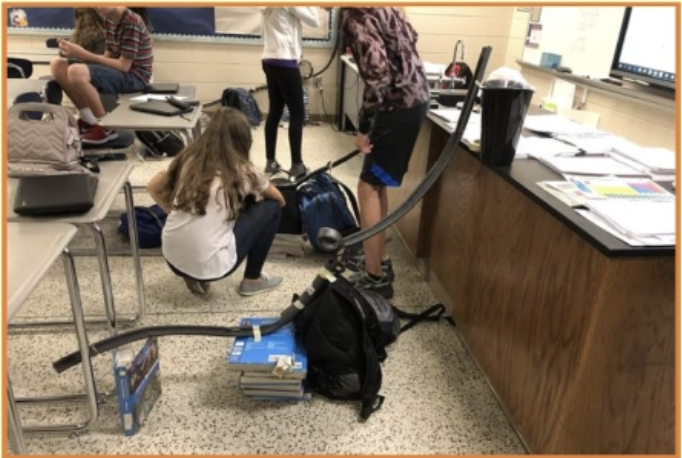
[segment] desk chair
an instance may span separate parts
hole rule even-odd
[[[7,78],[12,78],[16,79],[19,78],[26,79],[31,77],[33,73],[33,64],[30,60],[26,59],[18,58],[14,58],[8,57],[7,74]]]

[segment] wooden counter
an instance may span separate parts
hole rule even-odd
[[[396,225],[399,233],[440,298],[450,309],[463,339],[531,452],[539,454],[675,454],[675,249],[631,247],[585,220],[534,183],[560,177],[534,160],[518,160],[509,168],[491,168],[480,162],[477,155],[459,146],[451,163],[422,202]],[[426,119],[402,189],[389,192],[393,209],[405,199],[439,156],[450,134],[434,120]]]

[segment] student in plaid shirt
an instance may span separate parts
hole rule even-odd
[[[98,93],[111,94],[120,94],[144,91],[151,81],[153,60],[152,39],[149,31],[141,17],[125,7],[95,8],[106,20],[106,51],[104,55],[93,54],[82,47],[65,39],[59,39],[61,54],[65,57],[54,60],[51,65],[51,73],[78,109],[80,114],[78,124],[83,143],[104,144],[117,138],[117,132],[102,127],[97,120],[106,114]],[[85,63],[70,63],[68,58],[79,59]]]

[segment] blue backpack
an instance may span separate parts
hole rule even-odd
[[[228,88],[223,91],[221,101],[221,105],[223,106],[236,108],[244,113],[252,126],[259,126],[262,120],[262,114],[256,101],[249,91],[243,88]]]
[[[317,241],[318,231],[323,227],[333,228],[344,236],[359,230],[359,211],[354,197],[351,191],[343,184],[334,179],[328,173],[320,173],[300,185],[297,190],[304,231],[313,247],[319,249]],[[346,195],[352,206],[355,216],[349,211]]]
[[[134,210],[137,226],[139,248],[144,249],[160,248],[162,244],[161,237],[163,228],[167,219],[167,215],[163,209],[157,205],[149,207],[135,207]],[[123,213],[120,217],[120,222],[118,230],[126,242],[130,242],[130,237],[128,225],[128,217],[127,213]]]

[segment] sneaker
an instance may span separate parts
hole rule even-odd
[[[364,270],[353,284],[356,289],[376,292],[385,298],[390,300],[393,296],[394,292],[392,285],[392,281],[388,279],[388,275],[384,274],[382,278],[375,280]]]
[[[349,258],[345,260],[345,267],[349,270],[355,272],[361,272],[366,270],[365,265],[365,258],[364,253]],[[391,259],[384,259],[381,263],[383,269],[386,273],[390,272],[392,282],[394,275],[393,268]]]
[[[283,278],[279,276],[274,276],[270,277],[262,272],[260,278],[256,281],[242,281],[238,289],[238,293],[243,296],[250,296],[266,292],[274,289],[281,285]]]
[[[93,125],[89,132],[82,136],[82,142],[86,144],[90,144],[99,145],[109,142],[118,138],[118,133],[112,130],[106,129],[99,125]]]
[[[77,124],[80,136],[81,135],[82,136],[86,134],[92,130],[93,126],[93,125],[86,122],[81,119],[77,119]]]
[[[199,281],[182,277],[189,291],[194,294],[200,296],[204,296],[209,292],[210,288],[210,283],[206,282]]]
[[[395,278],[395,274],[393,268],[392,262],[389,258],[388,260],[383,260],[381,264],[384,275],[388,276],[388,281],[392,282]],[[352,283],[353,282],[358,280],[365,270],[365,261],[363,256],[359,264],[359,269],[355,270],[349,267],[347,268],[355,273],[350,276],[349,279]]]
[[[294,178],[296,180],[306,175],[309,171],[307,167],[302,163],[297,163],[293,164],[289,172],[290,176]]]
[[[280,171],[281,167],[277,162],[277,161],[272,160],[274,161],[268,161],[265,168],[265,171],[264,171],[266,175],[272,175]]]

